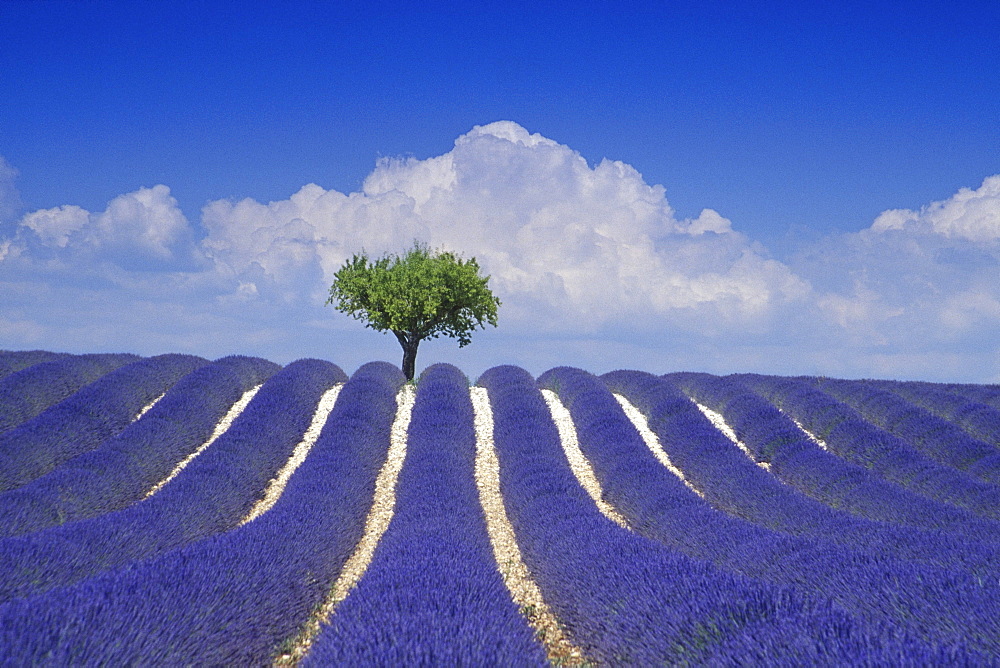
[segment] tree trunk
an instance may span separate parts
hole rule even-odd
[[[402,370],[407,380],[411,381],[414,377],[415,362],[419,340],[418,338],[411,341],[406,337],[400,337],[400,343],[403,349]]]

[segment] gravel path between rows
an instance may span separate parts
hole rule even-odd
[[[815,443],[823,450],[829,452],[829,449],[825,442],[806,429],[798,420],[793,419],[793,421],[800,430],[811,440]]]
[[[151,402],[142,408],[138,414],[133,418],[132,423],[137,421],[151,409],[164,397],[166,393],[162,393]]]
[[[703,493],[699,490],[687,479],[682,470],[674,465],[667,454],[655,433],[649,428],[646,416],[633,405],[627,398],[614,392],[614,396],[622,408],[625,414],[635,427],[646,445],[659,462],[679,479],[692,491],[700,497],[704,498]]]
[[[626,519],[617,512],[613,506],[604,500],[602,489],[589,462],[583,454],[580,448],[576,430],[569,412],[562,403],[557,394],[551,390],[542,388],[541,392],[547,404],[553,420],[558,430],[561,444],[574,475],[585,490],[591,497],[603,515],[625,529],[631,530]]]
[[[493,418],[487,390],[480,387],[471,387],[470,392],[475,418],[476,444],[475,478],[496,563],[513,600],[536,632],[536,636],[545,646],[549,661],[556,665],[580,665],[586,662],[581,650],[573,645],[564,635],[558,621],[545,601],[522,558],[513,528],[507,515],[500,490],[499,463],[493,441]]]
[[[187,465],[207,448],[230,427],[233,422],[239,416],[262,386],[262,383],[244,393],[217,424],[211,436],[200,446],[177,465],[171,473],[153,487],[146,495],[144,499],[148,498],[157,492],[184,469]]]
[[[248,515],[241,520],[240,526],[254,520],[272,507],[280,497],[288,481],[297,468],[302,464],[318,438],[335,404],[343,385],[339,383],[327,391],[321,396],[311,422],[309,426],[287,462],[269,483],[264,495],[255,505]]]
[[[275,659],[274,666],[297,665],[305,656],[320,631],[323,624],[327,623],[339,604],[346,598],[367,569],[379,540],[388,527],[394,513],[396,484],[406,456],[407,434],[415,398],[415,387],[406,383],[397,394],[397,411],[391,428],[390,445],[386,459],[377,477],[372,507],[367,515],[364,533],[355,550],[348,559],[325,601],[311,617],[297,637],[292,641],[290,650]]]
[[[708,418],[710,422],[732,442],[752,461],[758,466],[765,470],[770,471],[770,464],[766,462],[760,462],[755,459],[752,453],[744,443],[739,439],[734,431],[726,422],[724,416],[708,407],[696,402],[694,402],[701,412]]]

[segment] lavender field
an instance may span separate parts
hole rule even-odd
[[[5,665],[762,665],[1000,665],[1000,386],[774,376],[616,371],[600,376],[561,366],[535,377],[519,367],[499,365],[472,379],[450,364],[428,367],[413,385],[391,364],[372,361],[348,375],[333,362],[304,358],[283,367],[258,357],[233,356],[212,361],[189,355],[63,354],[38,351],[0,351],[0,661]]]

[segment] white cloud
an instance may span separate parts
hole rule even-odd
[[[171,196],[169,188],[163,185],[158,185],[151,188],[145,188],[114,198],[104,212],[93,217],[94,231],[92,238],[95,244],[137,252],[144,256],[165,261],[175,259],[175,251],[191,242],[191,231],[185,217],[178,207],[176,199]]]
[[[399,360],[396,343],[323,306],[334,273],[354,252],[400,252],[416,239],[478,258],[502,303],[499,329],[477,333],[477,345],[458,350],[452,341],[421,345],[420,365],[450,360],[472,376],[497,363],[516,363],[536,373],[561,363],[599,371],[635,367],[662,372],[685,369],[995,381],[1000,317],[1000,175],[915,211],[886,211],[861,233],[834,235],[780,262],[712,208],[691,219],[677,219],[662,186],[647,184],[639,172],[623,162],[605,160],[593,165],[572,149],[506,121],[473,128],[440,157],[379,160],[360,191],[346,194],[308,183],[285,200],[263,203],[252,200],[207,202],[201,216],[205,236],[199,240],[165,185],[141,189],[115,197],[101,213],[69,204],[24,214],[12,235],[0,236],[0,346],[80,351],[127,350],[148,354],[178,350],[213,356],[231,353],[257,354],[283,363],[304,355],[331,359],[348,370],[372,359]],[[14,171],[0,161],[0,199],[4,182]]]
[[[978,190],[963,188],[947,200],[934,202],[916,211],[905,209],[896,209],[883,212],[874,222],[870,229],[871,233],[882,233],[892,230],[899,230],[911,233],[929,233],[955,239],[964,239],[976,242],[985,242],[1000,239],[1000,174],[985,179]]]
[[[537,321],[540,312],[560,325],[595,329],[627,316],[637,325],[673,315],[687,320],[690,311],[706,310],[713,317],[744,324],[808,293],[808,285],[732,229],[729,221],[710,209],[693,220],[676,220],[661,186],[649,186],[635,169],[621,162],[604,160],[593,168],[575,151],[508,121],[477,127],[457,139],[451,152],[428,159],[382,159],[365,181],[362,192],[346,195],[308,184],[288,200],[265,205],[252,200],[211,202],[203,211],[209,235],[203,244],[224,269],[245,280],[256,271],[279,286],[314,277],[321,292],[331,283],[334,272],[350,255],[363,249],[373,254],[402,251],[414,238],[478,258],[511,316]]]
[[[978,289],[966,290],[949,296],[945,301],[940,317],[941,323],[952,332],[965,332],[984,323],[993,328],[1000,323],[1000,291],[982,287]]]
[[[884,346],[889,344],[890,340],[884,333],[886,326],[907,313],[905,308],[887,304],[878,291],[874,290],[867,283],[856,281],[853,290],[847,294],[826,293],[818,296],[816,304],[829,322],[836,325],[844,335],[853,339],[855,343],[865,341],[870,344]]]
[[[6,254],[58,258],[70,265],[106,261],[134,270],[179,268],[190,268],[200,262],[200,251],[196,248],[192,229],[166,186],[159,185],[142,189],[115,197],[103,212],[92,213],[73,204],[30,212],[21,219]]]
[[[891,349],[940,353],[943,347],[963,346],[986,353],[997,348],[995,337],[988,334],[1000,329],[1000,206],[1000,175],[987,178],[977,190],[964,188],[946,200],[928,204],[918,211],[888,210],[876,218],[871,227],[856,234],[839,234],[803,251],[792,266],[815,287],[817,304],[826,324],[841,333],[844,340],[871,347],[882,347],[884,360]]]
[[[38,210],[25,215],[20,224],[35,233],[44,245],[65,248],[68,244],[71,236],[86,227],[90,221],[90,213],[76,205],[67,205],[48,209]]]

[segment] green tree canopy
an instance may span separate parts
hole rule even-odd
[[[497,309],[501,302],[488,288],[489,276],[480,276],[476,258],[465,260],[451,252],[432,250],[416,241],[413,247],[403,255],[388,254],[371,262],[364,252],[355,255],[336,272],[327,303],[378,331],[392,331],[403,348],[403,373],[412,381],[417,350],[420,340],[446,336],[458,339],[460,348],[470,343],[473,330],[486,324],[497,325]]]

